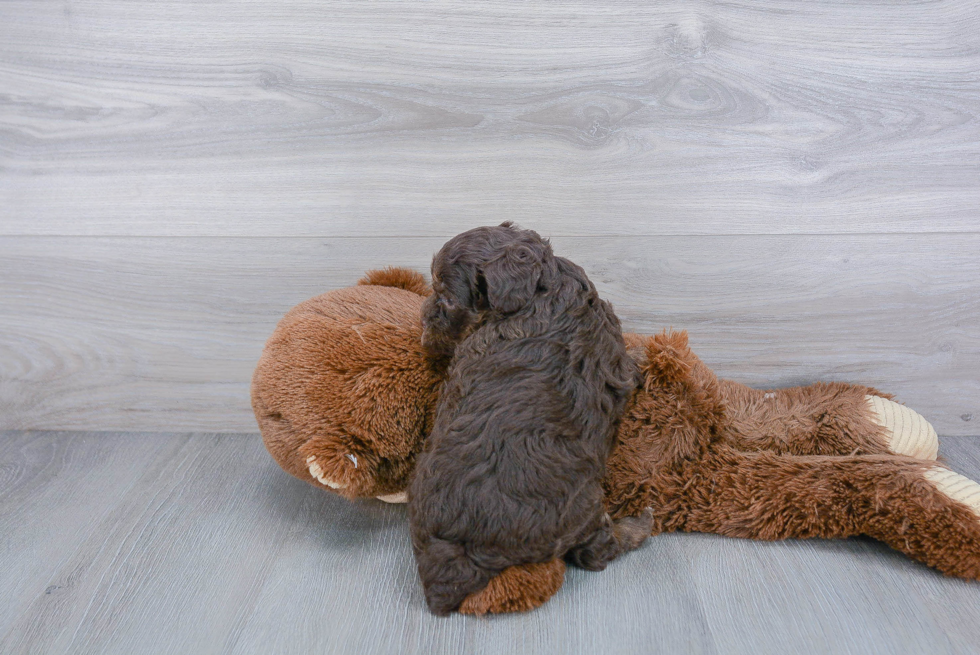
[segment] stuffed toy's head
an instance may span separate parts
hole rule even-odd
[[[400,268],[371,272],[357,286],[325,293],[296,306],[283,318],[268,341],[253,376],[252,403],[267,449],[285,470],[300,479],[350,497],[376,497],[389,502],[402,502],[416,458],[432,425],[441,373],[422,354],[420,308],[431,291],[421,274]]]

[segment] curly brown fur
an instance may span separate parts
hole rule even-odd
[[[409,513],[413,545],[428,605],[435,614],[446,614],[508,566],[545,562],[562,556],[579,566],[598,571],[624,550],[636,546],[650,531],[650,515],[614,525],[604,511],[601,480],[619,417],[638,380],[611,307],[600,299],[581,267],[553,255],[549,244],[535,233],[504,224],[494,228],[477,228],[451,239],[434,258],[432,272],[434,294],[423,304],[423,345],[432,357],[454,356],[441,392],[434,429],[419,460],[409,493]]]

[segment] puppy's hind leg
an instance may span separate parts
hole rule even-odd
[[[653,511],[648,509],[638,516],[622,518],[614,522],[605,513],[597,530],[582,543],[574,547],[566,554],[565,559],[578,567],[595,571],[603,570],[607,564],[620,555],[640,546],[653,529]]]
[[[431,612],[437,615],[444,616],[457,609],[466,597],[483,589],[495,573],[480,567],[468,557],[463,546],[433,537],[429,539],[426,547],[417,551],[416,556],[427,604]]]

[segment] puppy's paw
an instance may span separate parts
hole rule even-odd
[[[654,516],[652,508],[646,508],[640,515],[621,518],[614,522],[614,532],[622,553],[639,547],[652,532],[654,524]]]

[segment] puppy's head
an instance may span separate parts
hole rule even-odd
[[[431,270],[433,292],[422,308],[423,346],[431,357],[451,357],[455,347],[486,314],[506,315],[519,311],[529,303],[548,273],[555,270],[554,257],[549,243],[533,231],[520,229],[508,221],[496,227],[480,227],[458,235],[445,244],[434,257]]]

